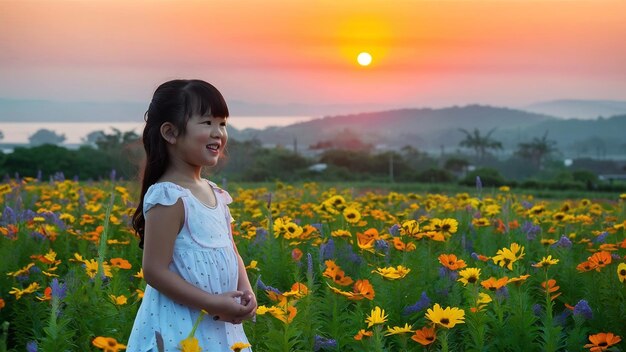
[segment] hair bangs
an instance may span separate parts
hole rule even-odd
[[[219,91],[213,86],[207,82],[194,80],[190,82],[186,90],[188,94],[186,104],[186,117],[187,119],[194,115],[217,117],[223,117],[225,118],[229,116],[229,111],[225,100]]]

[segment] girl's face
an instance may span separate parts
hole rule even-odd
[[[175,151],[178,157],[195,166],[215,166],[226,145],[228,138],[226,127],[226,118],[222,117],[203,116],[193,115],[187,122],[185,133],[176,138],[176,145]]]

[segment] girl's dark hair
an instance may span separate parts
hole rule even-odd
[[[146,154],[146,158],[141,185],[141,192],[138,205],[132,217],[133,228],[140,237],[139,247],[143,248],[145,224],[145,219],[143,213],[143,199],[149,187],[158,181],[169,165],[169,157],[166,146],[166,142],[162,136],[160,130],[162,124],[168,122],[174,124],[180,136],[184,134],[187,121],[194,115],[218,117],[228,117],[229,113],[227,105],[222,95],[213,85],[201,80],[173,80],[161,84],[156,90],[144,118],[146,122],[143,132],[142,140]]]

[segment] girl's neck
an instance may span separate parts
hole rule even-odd
[[[181,172],[177,170],[168,170],[160,179],[160,181],[167,181],[172,182],[178,184],[184,184],[189,185],[203,183],[203,179],[201,175],[201,169],[198,169],[197,172]]]

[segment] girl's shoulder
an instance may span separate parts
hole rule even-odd
[[[144,197],[144,213],[157,204],[168,206],[175,204],[179,198],[188,197],[190,192],[189,190],[174,183],[166,181],[158,182],[149,187]]]
[[[213,182],[207,179],[205,179],[208,184],[210,185],[214,192],[216,196],[220,198],[225,204],[229,204],[233,202],[233,199],[227,191],[223,189],[218,186]]]

